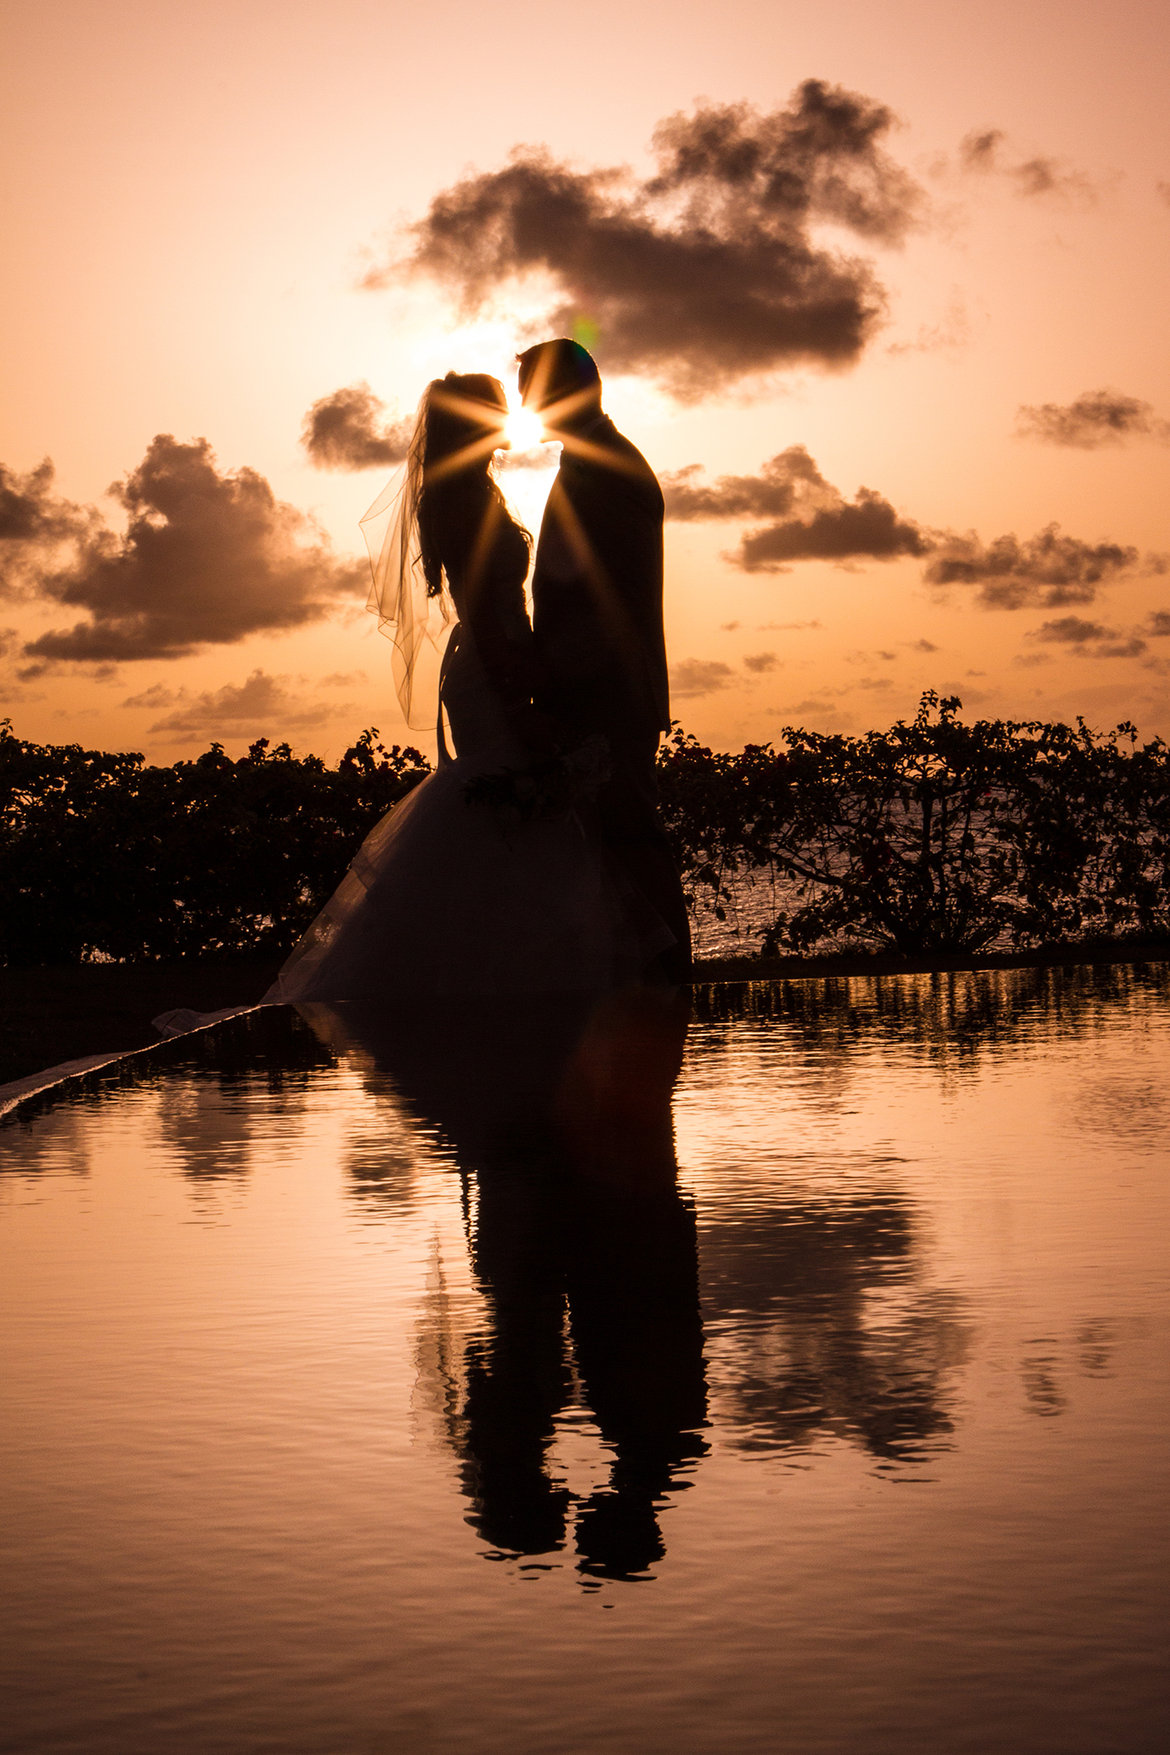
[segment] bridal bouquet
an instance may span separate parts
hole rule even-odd
[[[525,821],[567,813],[593,802],[611,774],[609,742],[604,736],[596,733],[570,749],[533,762],[522,768],[507,768],[474,776],[464,784],[464,798],[469,805],[482,805]]]

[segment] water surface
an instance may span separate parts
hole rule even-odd
[[[560,1751],[1139,1752],[1166,1747],[1168,1204],[1170,966],[784,983],[702,993],[691,1025],[670,1009],[406,1019],[393,1027],[345,1014],[267,1012],[195,1037],[21,1110],[0,1132],[4,1459],[0,1517],[0,1750],[114,1752]]]

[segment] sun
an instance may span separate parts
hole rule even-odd
[[[512,449],[518,452],[526,452],[534,448],[544,440],[543,423],[538,415],[530,409],[518,406],[509,410],[505,423],[505,430]]]

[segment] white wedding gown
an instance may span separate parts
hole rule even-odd
[[[265,1001],[386,1003],[415,998],[602,992],[637,981],[675,938],[658,914],[640,897],[570,809],[525,821],[513,810],[467,800],[465,786],[474,776],[523,769],[526,763],[466,625],[457,623],[444,664],[441,692],[457,753],[449,754],[440,724],[439,765],[407,797],[392,808],[367,837],[340,885],[288,959]]]

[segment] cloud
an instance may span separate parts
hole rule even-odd
[[[773,516],[773,522],[745,533],[725,559],[746,572],[781,572],[800,561],[821,560],[843,565],[864,560],[888,560],[903,556],[925,558],[924,581],[935,586],[973,585],[983,606],[1000,608],[1057,607],[1092,602],[1101,587],[1133,572],[1140,562],[1137,549],[1110,542],[1090,543],[1063,533],[1055,522],[1025,542],[1009,533],[985,545],[975,533],[929,530],[901,514],[879,493],[863,486],[850,502],[824,477],[805,447],[796,445],[766,461],[755,475],[728,475],[705,481],[697,464],[662,477],[667,518],[680,522]],[[1149,575],[1167,572],[1167,556],[1146,555],[1141,567]],[[937,650],[929,641],[919,641],[918,650]]]
[[[1150,637],[1161,637],[1170,636],[1170,610],[1155,610],[1150,613],[1145,631]]]
[[[938,646],[924,637],[922,637],[910,643],[912,649],[927,654],[933,654],[941,650]]]
[[[746,103],[704,106],[663,119],[652,136],[657,173],[641,181],[625,168],[572,169],[539,147],[517,147],[503,169],[469,175],[435,197],[425,217],[410,229],[407,254],[370,272],[364,284],[378,288],[401,276],[426,275],[450,290],[467,316],[514,292],[507,283],[528,277],[553,290],[532,334],[588,332],[603,369],[649,374],[681,399],[694,400],[742,380],[799,363],[841,368],[857,360],[882,315],[885,296],[869,262],[831,249],[813,230],[829,224],[869,244],[895,245],[903,239],[918,214],[922,191],[884,149],[894,118],[887,108],[862,95],[808,79],[784,108],[764,113]]]
[[[1051,608],[1092,602],[1101,587],[1133,571],[1138,563],[1137,549],[1107,542],[1092,544],[1063,533],[1055,522],[1023,543],[1013,534],[1004,535],[985,545],[975,534],[942,533],[937,539],[936,554],[924,570],[924,579],[933,586],[968,585],[976,588],[979,601],[986,607],[1013,609],[1037,606]]]
[[[1139,636],[1135,634],[1128,636],[1122,636],[1111,642],[1106,642],[1095,648],[1092,655],[1098,658],[1128,658],[1138,656],[1146,652],[1147,648],[1146,642]]]
[[[746,571],[777,571],[792,562],[814,558],[839,562],[860,559],[886,560],[905,555],[921,556],[932,546],[916,525],[899,518],[891,504],[870,489],[861,488],[853,502],[817,511],[808,523],[795,518],[745,535],[732,559]]]
[[[968,344],[971,332],[971,323],[966,303],[961,292],[954,288],[939,320],[932,323],[920,323],[914,337],[888,343],[885,351],[895,357],[920,353],[957,352]]]
[[[354,471],[397,464],[405,459],[414,422],[406,418],[394,424],[383,423],[384,405],[364,381],[337,390],[314,403],[304,418],[301,442],[311,461],[319,468]]]
[[[1146,651],[1146,641],[1135,633],[1127,635],[1099,623],[1074,616],[1068,616],[1048,621],[1029,633],[1027,637],[1043,643],[1071,645],[1079,654],[1100,658],[1131,657],[1138,656]]]
[[[1113,636],[1114,631],[1101,624],[1074,616],[1067,616],[1043,623],[1040,628],[1033,631],[1027,636],[1043,642],[1082,645],[1087,642]]]
[[[162,684],[155,684],[145,690],[124,699],[121,704],[123,708],[159,710],[173,705],[188,698],[186,691],[181,690],[177,692]]]
[[[924,556],[932,544],[918,526],[899,517],[891,504],[873,490],[862,487],[851,503],[823,477],[806,448],[797,444],[767,461],[756,476],[723,476],[712,482],[700,481],[697,464],[662,478],[667,518],[684,521],[773,515],[776,522],[744,535],[730,560],[745,571],[777,571],[798,560],[826,559],[842,563],[862,558],[889,559],[901,555]]]
[[[315,680],[318,686],[346,688],[350,688],[369,682],[368,674],[363,668],[347,672],[334,672]]]
[[[719,661],[688,658],[673,664],[669,672],[669,684],[672,695],[683,698],[700,696],[726,687],[735,673],[729,665]]]
[[[303,513],[276,498],[266,479],[249,468],[221,474],[207,440],[180,443],[168,434],[155,437],[138,467],[109,490],[129,515],[125,535],[116,536],[93,509],[71,508],[54,522],[50,504],[47,524],[22,537],[22,562],[40,594],[68,609],[86,611],[88,619],[45,634],[24,646],[32,674],[54,662],[115,661],[179,657],[207,644],[233,644],[255,632],[285,630],[318,620],[364,584],[364,566],[338,559]],[[62,559],[63,522],[69,553]]]
[[[164,704],[176,704],[176,711],[150,725],[150,732],[195,737],[255,737],[274,734],[284,739],[290,731],[314,728],[345,709],[299,698],[285,686],[290,679],[255,669],[241,685],[228,684],[214,691],[206,691],[192,697],[180,690]],[[151,705],[149,697],[158,693],[160,706],[166,690],[151,690],[124,705]]]
[[[59,496],[54,489],[54,465],[48,458],[23,477],[0,464],[0,598],[26,596],[37,589],[38,562],[57,553],[63,544],[88,537],[101,525],[96,509],[81,507]]]
[[[765,462],[755,476],[725,475],[712,482],[700,481],[701,467],[698,463],[660,477],[667,518],[677,521],[711,520],[789,514],[799,503],[823,503],[825,494],[836,497],[836,490],[827,485],[805,447],[797,444]]]
[[[1053,157],[1041,155],[1023,158],[1005,154],[1007,138],[1002,130],[992,128],[969,132],[960,143],[959,153],[961,169],[971,173],[1002,176],[1012,184],[1017,195],[1031,199],[1048,197],[1084,205],[1094,205],[1098,194],[1097,187],[1086,174]]]
[[[774,670],[779,662],[775,653],[767,651],[759,653],[745,655],[743,662],[746,669],[755,674],[763,674]]]
[[[1069,404],[1022,405],[1017,412],[1017,430],[1019,434],[1060,446],[1090,449],[1121,443],[1130,438],[1151,437],[1162,443],[1170,443],[1170,423],[1155,416],[1151,404],[1115,390],[1102,389],[1082,393]]]
[[[1170,182],[1159,180],[1156,185],[1156,189],[1159,197],[1170,207]]]

